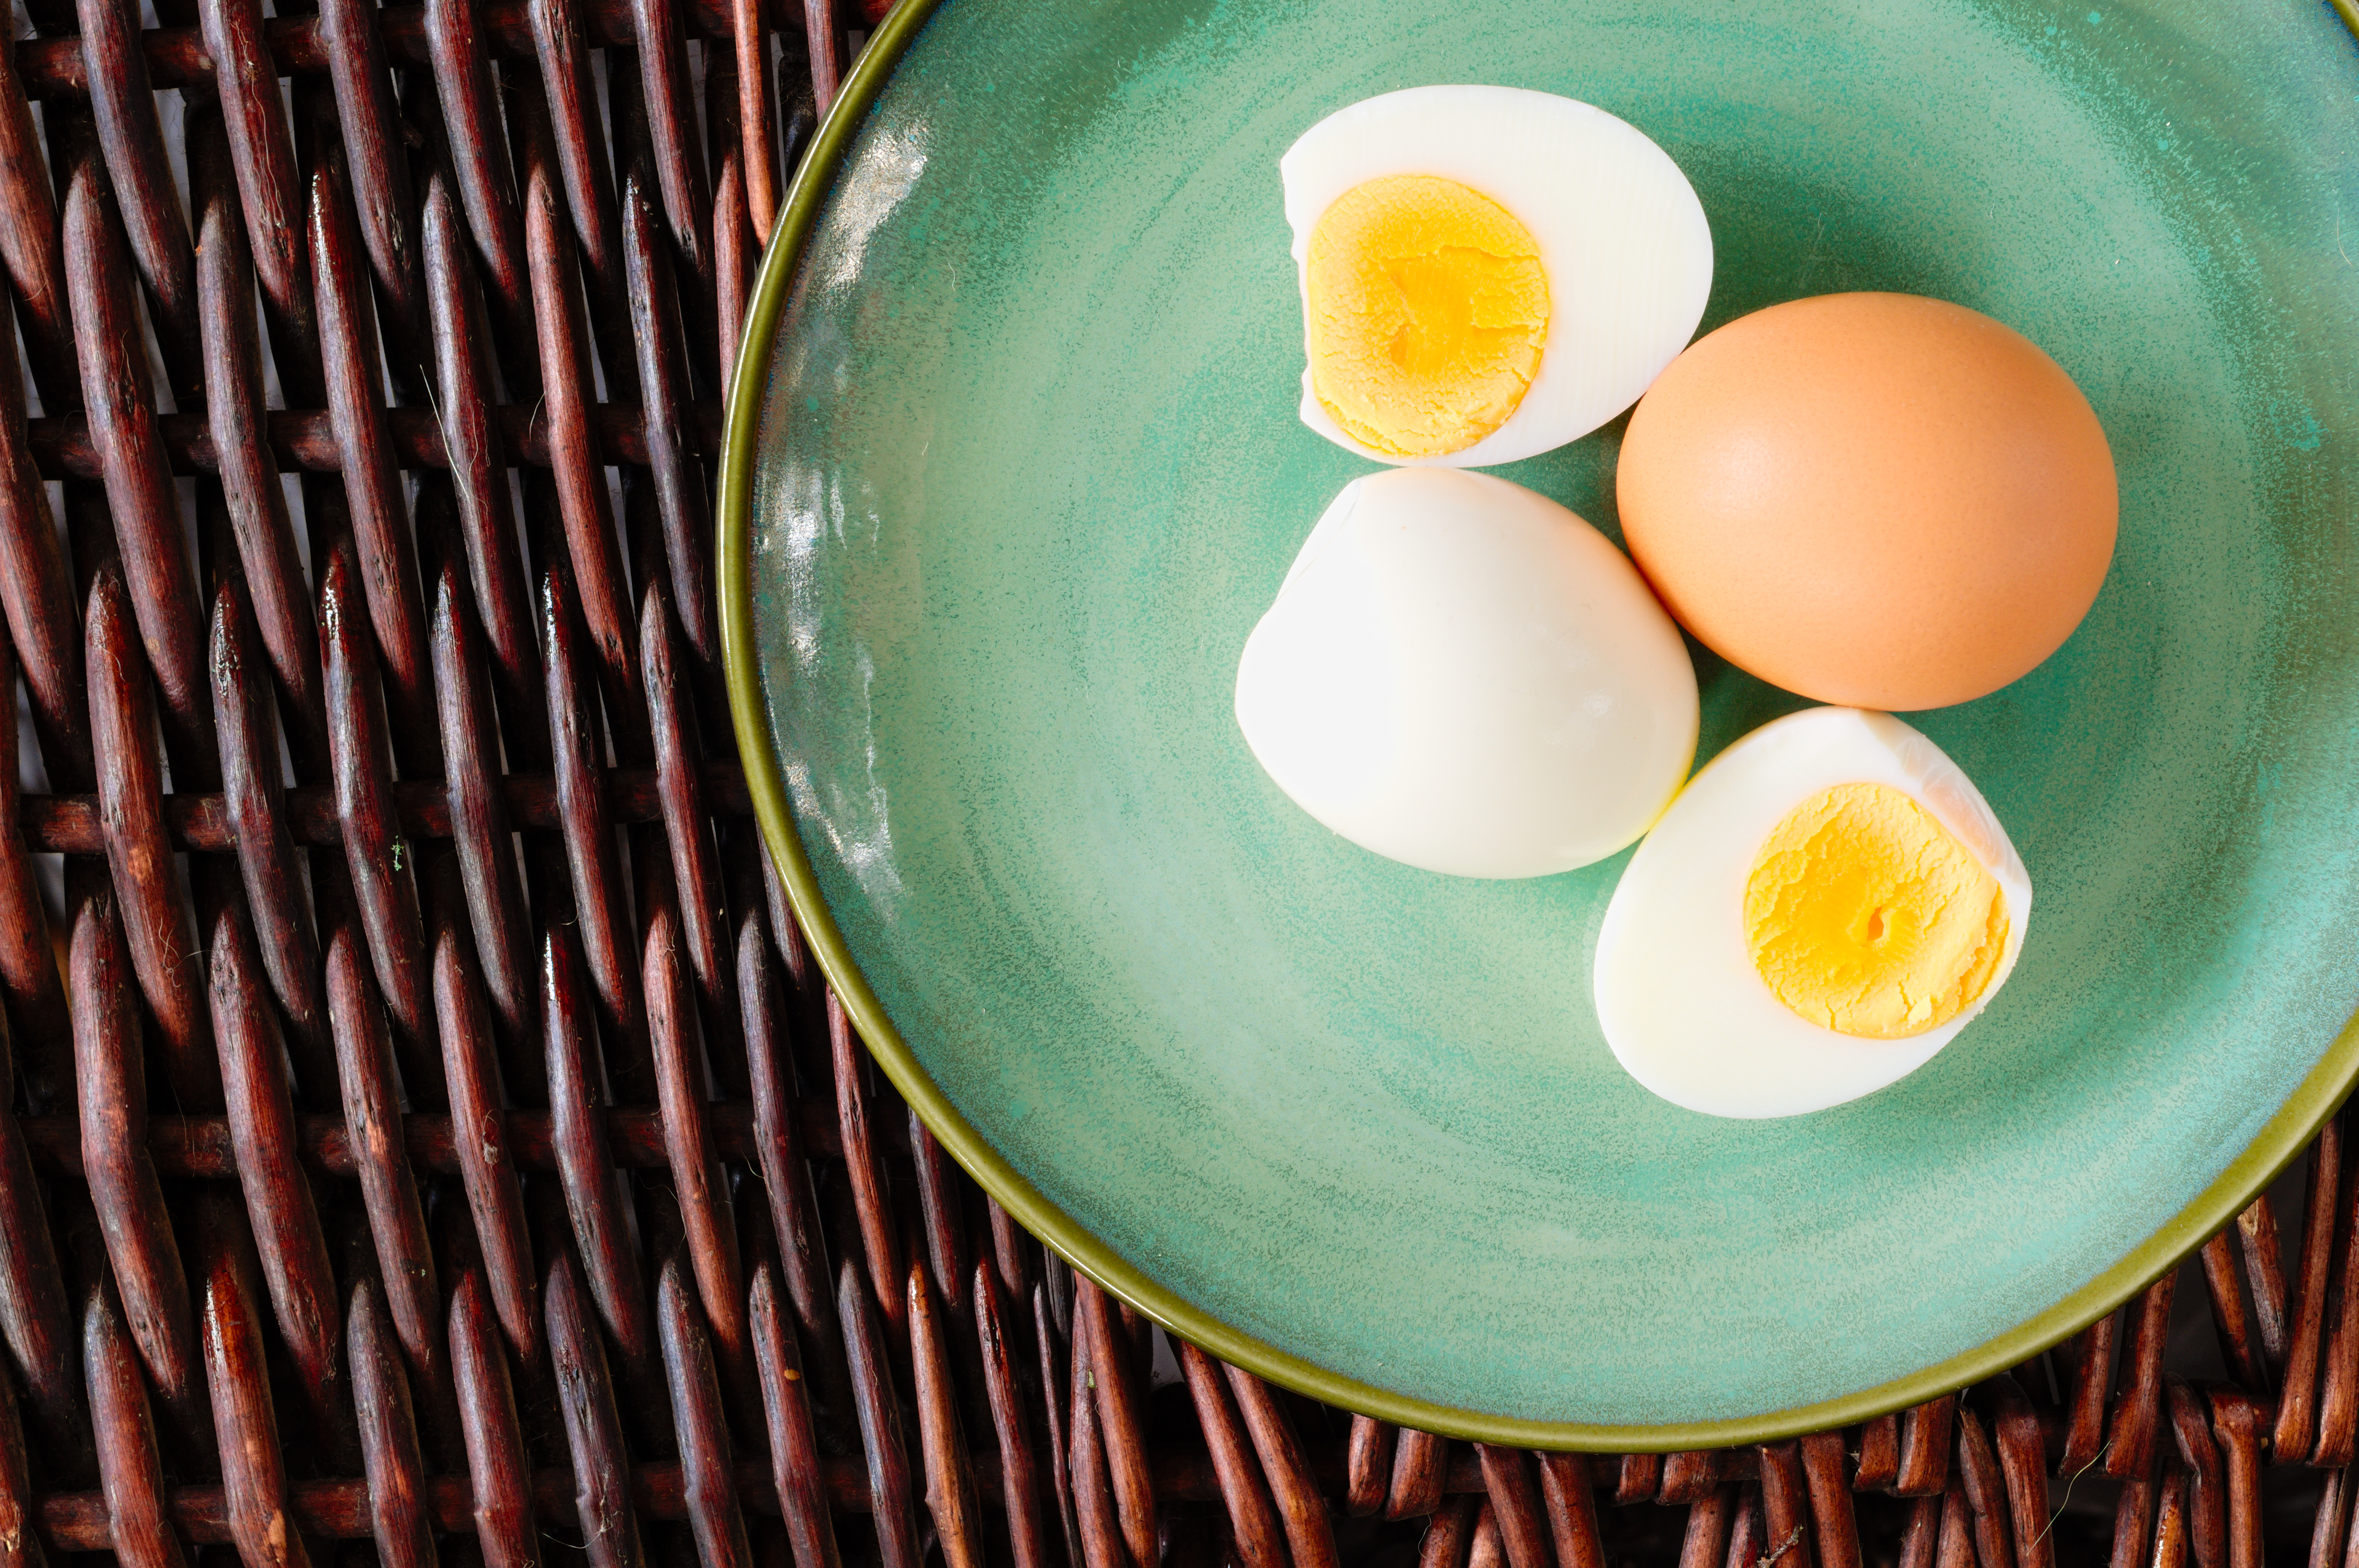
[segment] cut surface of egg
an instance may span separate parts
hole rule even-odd
[[[1692,666],[1678,631],[1619,549],[1570,510],[1494,476],[1441,469],[1401,469],[1368,475],[1345,486],[1318,522],[1242,653],[1234,694],[1237,721],[1254,754],[1277,785],[1320,823],[1373,852],[1429,871],[1474,877],[1521,878],[1568,871],[1616,852],[1648,828],[1685,777],[1697,741],[1699,705]]]
[[[1669,156],[1640,131],[1601,109],[1554,94],[1497,86],[1444,85],[1398,91],[1345,107],[1310,128],[1279,160],[1305,318],[1306,363],[1301,416],[1312,429],[1353,451],[1391,464],[1477,467],[1516,460],[1578,438],[1630,406],[1690,340],[1705,307],[1713,266],[1711,231],[1692,189]]]
[[[1929,1061],[1991,1001],[2015,966],[2029,922],[2032,892],[2027,871],[2000,824],[1971,781],[1930,740],[1887,714],[1822,707],[1790,715],[1742,738],[1695,775],[1631,859],[1610,903],[1597,941],[1594,995],[1604,1036],[1623,1067],[1653,1093],[1689,1109],[1728,1118],[1781,1117],[1822,1109],[1884,1087]]]

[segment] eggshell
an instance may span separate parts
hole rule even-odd
[[[1894,294],[1846,294],[1793,301],[1743,317],[1696,342],[1662,373],[1634,412],[1618,463],[1618,503],[1629,551],[1678,622],[1728,661],[1776,685],[1829,703],[1879,709],[1920,710],[1971,700],[2022,676],[2062,644],[2092,606],[2107,570],[2116,533],[2117,491],[2112,455],[2094,412],[2069,375],[2027,338],[1956,304]]]

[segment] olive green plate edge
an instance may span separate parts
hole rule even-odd
[[[890,1081],[947,1150],[1014,1217],[1087,1275],[1179,1336],[1224,1360],[1333,1405],[1441,1435],[1520,1447],[1606,1452],[1694,1450],[1767,1442],[1861,1422],[1964,1387],[2027,1359],[2114,1310],[2177,1264],[2245,1207],[2300,1152],[2359,1077],[2359,1015],[2349,1021],[2316,1066],[2248,1147],[2179,1215],[2096,1278],[2031,1319],[1969,1351],[1874,1388],[1795,1409],[1729,1420],[1664,1425],[1605,1425],[1512,1419],[1406,1398],[1290,1356],[1234,1328],[1158,1284],[1043,1198],[963,1118],[927,1075],[863,978],[829,912],[793,824],[764,702],[753,624],[751,559],[753,477],[772,346],[804,240],[825,202],[849,146],[902,53],[942,0],[900,0],[845,80],[795,174],[758,275],[728,398],[720,473],[717,549],[722,648],[734,729],[756,817],[799,921],[828,981]],[[2359,35],[2359,0],[2329,0],[2340,19]]]

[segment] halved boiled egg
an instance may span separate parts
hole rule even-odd
[[[1713,270],[1711,231],[1691,187],[1667,154],[1636,128],[1596,107],[1545,92],[1495,86],[1444,85],[1398,91],[1345,107],[1312,126],[1284,154],[1279,166],[1305,311],[1307,362],[1300,416],[1316,432],[1357,453],[1397,465],[1483,466],[1516,460],[1574,440],[1629,407],[1688,342],[1703,312]]]
[[[1316,524],[1240,656],[1234,710],[1248,745],[1275,784],[1319,821],[1364,849],[1421,869],[1472,877],[1519,878],[1560,872],[1611,855],[1647,830],[1685,778],[1697,739],[1699,710],[1693,667],[1677,630],[1622,552],[1576,514],[1549,499],[1490,475],[1440,469],[1382,470],[1348,483]]]
[[[1887,714],[1821,707],[1777,719],[1733,744],[1688,784],[1630,860],[1609,904],[1597,941],[1594,995],[1605,1039],[1625,1068],[1653,1093],[1687,1108],[1727,1118],[1782,1117],[1825,1108],[1881,1088],[1926,1063],[1990,1002],[2017,964],[2031,909],[2029,878],[2002,827],[1969,778],[1926,737]]]

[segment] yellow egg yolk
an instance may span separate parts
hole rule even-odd
[[[1343,194],[1319,219],[1309,240],[1306,276],[1309,347],[1312,391],[1335,422],[1365,447],[1397,457],[1435,456],[1462,450],[1496,430],[1515,412],[1538,370],[1551,312],[1548,281],[1531,232],[1499,203],[1458,182],[1430,175],[1397,175],[1371,179]]]
[[[1844,1034],[1876,1039],[1906,1038],[1940,1026],[1973,1004],[1989,985],[2006,947],[2009,924],[2006,897],[1995,878],[1941,824],[1902,791],[1883,784],[1847,784],[1823,791],[1794,809],[1767,836],[1745,886],[1745,926],[1752,959],[1777,998],[1795,1013]]]

